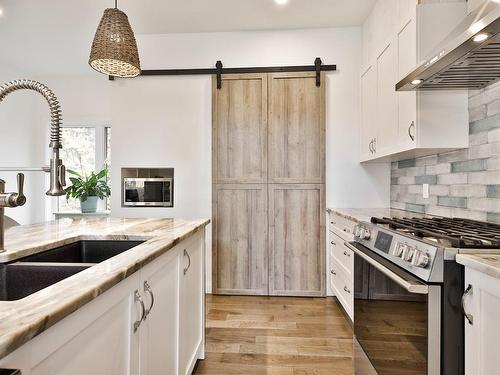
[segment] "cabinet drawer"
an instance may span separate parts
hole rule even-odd
[[[335,231],[343,233],[349,237],[353,237],[353,229],[356,223],[337,214],[333,212],[329,214],[329,227],[330,231],[336,232]]]
[[[333,264],[330,271],[331,273],[331,285],[334,292],[337,298],[342,305],[349,316],[353,319],[353,281],[352,276],[345,273],[342,267],[337,266]]]
[[[331,232],[330,233],[330,240],[329,244],[330,254],[330,258],[332,261],[332,265],[336,264],[344,268],[344,272],[348,274],[348,275],[352,275],[353,271],[353,252],[344,245],[344,241],[342,238]]]

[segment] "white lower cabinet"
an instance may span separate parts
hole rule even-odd
[[[344,241],[352,241],[353,237],[352,230],[355,225],[354,222],[334,213],[329,213],[329,230],[328,260],[329,268],[328,273],[330,289],[330,294],[335,295],[349,317],[353,320],[354,318],[353,310],[354,278],[354,255],[352,251],[344,245]]]
[[[181,335],[179,336],[180,354],[179,375],[185,375],[191,374],[198,358],[204,359],[204,319],[199,319],[204,316],[204,255],[203,246],[199,246],[191,246],[186,248],[182,248],[182,271],[180,277],[180,329]]]
[[[178,348],[179,326],[179,286],[180,279],[179,260],[179,254],[166,254],[168,259],[162,259],[147,266],[141,271],[143,283],[142,288],[142,294],[146,317],[142,322],[137,332],[140,336],[140,374],[156,375],[165,374],[177,374],[179,352]]]
[[[464,311],[469,316],[465,320],[465,375],[490,375],[499,373],[498,358],[499,351],[498,346],[498,339],[500,336],[500,323],[498,317],[500,310],[500,279],[494,278],[485,274],[466,267],[465,282],[466,291],[463,299]]]
[[[203,359],[204,352],[204,232],[200,231],[81,308],[42,333],[0,361],[0,368],[12,368],[21,369],[23,375],[175,375],[190,375],[198,359]]]

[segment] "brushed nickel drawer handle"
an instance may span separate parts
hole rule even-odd
[[[331,241],[331,245],[337,246],[335,245],[337,244],[333,241]]]
[[[350,257],[350,254],[346,251],[345,250],[343,254],[348,257]]]
[[[335,271],[332,269],[330,270],[332,271],[330,271],[332,275],[337,275]]]
[[[345,292],[349,293],[350,295],[351,292],[345,285],[344,288],[343,288]]]
[[[469,284],[464,293],[461,300],[462,310],[465,317],[470,325],[473,325],[473,318],[472,314],[467,313],[466,310],[465,303],[466,305],[466,298],[471,295],[472,295],[473,289],[472,285]]]

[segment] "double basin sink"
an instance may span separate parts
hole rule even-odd
[[[20,259],[12,263],[0,264],[0,301],[12,301],[19,300],[86,269],[96,264],[115,256],[143,243],[145,241],[113,240],[82,240]]]

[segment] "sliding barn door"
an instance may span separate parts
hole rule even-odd
[[[324,76],[321,87],[316,87],[316,77],[314,73],[279,73],[268,75],[269,93],[269,182],[272,183],[269,188],[269,248],[270,252],[269,281],[270,295],[322,296],[325,292],[325,217],[324,188],[325,151],[324,90]]]
[[[213,285],[214,293],[268,295],[268,270],[267,161],[267,74],[248,74],[246,75],[223,75],[222,89],[217,89],[214,82],[213,97],[213,130],[212,134],[213,150]]]
[[[292,73],[222,75],[222,89],[217,89],[214,77],[213,100],[213,278],[214,292],[224,294],[323,296],[325,291],[325,227],[324,178],[325,170],[324,76],[321,87],[316,87],[316,75],[311,72]]]

